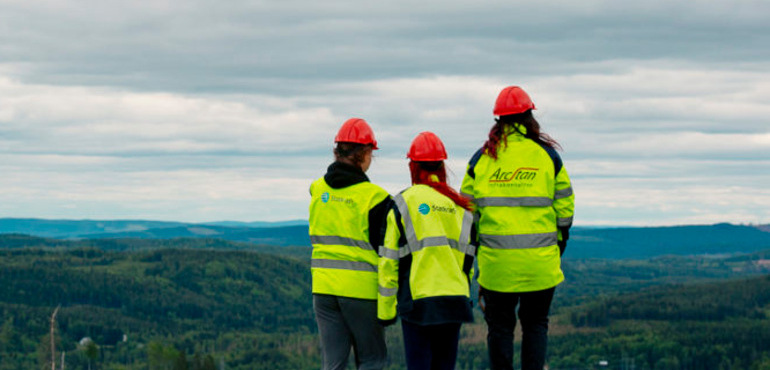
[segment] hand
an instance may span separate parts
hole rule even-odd
[[[479,287],[478,302],[480,308],[482,312],[485,312],[486,305],[482,294],[482,289],[483,288]]]

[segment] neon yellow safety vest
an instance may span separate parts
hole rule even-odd
[[[505,140],[498,147],[498,157],[496,161],[480,150],[472,159],[461,188],[462,193],[472,197],[478,209],[478,252],[479,284],[486,289],[501,292],[522,292],[537,291],[552,288],[565,279],[560,266],[560,250],[556,242],[562,239],[558,227],[571,227],[574,209],[574,196],[569,178],[556,151],[549,147],[538,144],[510,127]],[[520,125],[518,130],[525,131]]]
[[[312,289],[313,294],[324,294],[363,299],[377,299],[377,277],[378,261],[377,246],[372,246],[369,241],[369,227],[381,227],[381,225],[369,225],[368,215],[370,210],[389,196],[385,189],[366,181],[342,188],[334,189],[321,177],[310,186],[311,200],[309,211],[309,233],[313,247],[311,263]]]
[[[382,320],[395,319],[397,310],[402,319],[419,324],[431,324],[472,321],[472,316],[469,295],[469,285],[476,248],[470,245],[470,238],[473,221],[473,214],[458,206],[450,199],[427,185],[414,185],[393,198],[395,206],[388,214],[384,245],[380,248],[378,318]]]

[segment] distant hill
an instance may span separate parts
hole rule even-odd
[[[614,228],[599,229],[587,228],[574,228],[571,233],[565,258],[604,258],[619,259],[630,258],[641,259],[664,255],[719,255],[739,253],[750,253],[770,249],[770,232],[764,227],[737,225],[723,223],[712,225],[658,227]]]
[[[95,234],[80,235],[81,238],[99,239],[114,238],[170,239],[175,238],[193,238],[197,237],[208,238],[214,238],[232,241],[281,246],[310,246],[310,240],[308,234],[308,225],[257,228],[216,226],[210,225],[186,225],[186,226],[123,232]]]
[[[227,221],[197,224],[174,222],[135,220],[117,220],[111,221],[89,220],[55,220],[2,218],[0,222],[0,234],[23,234],[48,238],[71,239],[137,238],[149,239],[196,238],[216,238],[226,240],[278,246],[310,246],[307,221],[299,220],[276,222],[247,222]]]
[[[127,251],[131,252],[166,249],[199,249],[223,251],[248,251],[282,255],[304,259],[309,259],[311,251],[310,246],[282,246],[268,245],[231,241],[214,238],[182,238],[160,239],[144,238],[74,239],[64,239],[44,238],[20,234],[0,234],[0,251],[7,249],[36,249],[60,251],[83,249],[96,249],[101,251],[120,252]]]
[[[160,228],[178,227],[186,224],[177,222],[137,220],[59,220],[37,219],[7,218],[0,218],[0,233],[14,233],[25,234],[43,237],[62,238],[70,238],[82,235],[104,233],[141,231]]]
[[[288,221],[266,222],[261,221],[251,222],[229,221],[206,222],[201,224],[206,225],[222,226],[231,227],[242,227],[261,228],[274,227],[297,226],[308,225],[308,220],[290,220]]]
[[[665,255],[729,255],[739,253],[750,253],[770,248],[770,225],[751,226],[722,223],[713,225],[676,226],[664,227],[576,227],[572,229],[565,258],[642,259]],[[278,246],[310,246],[307,222],[302,220],[270,223],[258,222],[249,223],[228,221],[198,224],[152,221],[89,221],[14,219],[0,219],[0,233],[21,233],[35,236],[68,239],[116,239],[131,238],[154,239],[195,238],[218,239],[239,242]]]

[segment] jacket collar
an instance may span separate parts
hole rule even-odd
[[[363,182],[367,182],[370,180],[359,167],[336,161],[328,167],[327,172],[324,177],[325,180],[328,185],[333,188],[343,188]]]
[[[504,126],[504,131],[507,136],[508,135],[512,134],[520,136],[525,136],[527,132],[527,131],[526,127],[518,123],[514,123],[514,124]]]

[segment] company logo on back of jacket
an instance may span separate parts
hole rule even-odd
[[[519,168],[514,171],[505,171],[500,167],[490,176],[489,181],[491,183],[505,183],[513,181],[520,182],[531,182],[536,178],[540,168],[535,168],[523,167]]]
[[[348,206],[352,207],[356,207],[357,203],[352,199],[333,195],[327,192],[325,192],[321,195],[321,199],[323,203],[328,203],[329,201],[342,203]]]
[[[432,204],[430,205],[426,203],[421,203],[418,208],[418,212],[423,215],[428,215],[431,211],[436,212],[440,212],[445,213],[454,214],[458,211],[454,207],[450,207]]]

